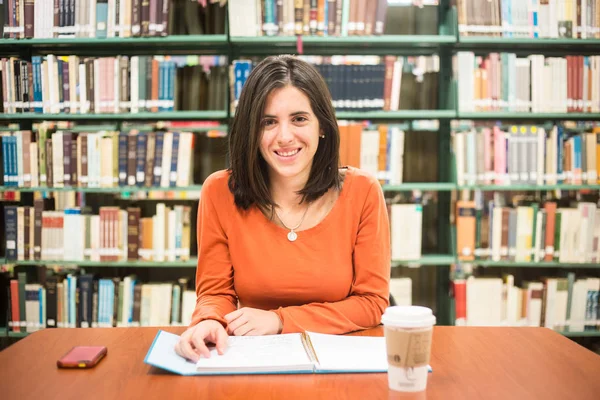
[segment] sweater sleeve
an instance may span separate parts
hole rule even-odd
[[[378,182],[372,180],[362,209],[354,248],[353,259],[354,277],[348,297],[338,302],[324,303],[312,303],[300,306],[281,307],[274,311],[278,314],[283,324],[282,333],[310,331],[334,334],[340,334],[369,328],[379,324],[382,315],[389,303],[389,285],[391,261],[389,221],[383,192]]]
[[[226,232],[215,205],[225,203],[219,196],[217,182],[213,179],[208,178],[204,183],[199,203],[197,222],[198,261],[196,275],[196,289],[197,299],[190,326],[193,326],[204,320],[210,319],[217,320],[226,327],[226,323],[223,316],[237,309],[237,297],[234,289],[233,278],[233,268],[230,256]]]

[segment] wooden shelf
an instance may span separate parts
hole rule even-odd
[[[427,182],[423,183],[405,183],[398,185],[382,185],[383,190],[386,192],[397,192],[418,190],[423,191],[451,191],[456,190],[456,186],[454,183],[444,182]]]
[[[455,263],[455,257],[452,255],[444,255],[433,254],[429,255],[422,255],[421,259],[413,260],[392,260],[393,266],[404,265],[450,265]]]
[[[467,112],[462,112],[458,111],[457,119],[482,120],[513,120],[524,121],[529,120],[533,121],[548,120],[600,120],[600,113],[543,113],[521,112],[495,111]]]
[[[444,119],[451,119],[456,118],[456,114],[455,110],[402,110],[400,111],[350,111],[340,111],[336,112],[336,118],[340,120],[370,120],[391,121],[414,120],[421,120],[425,119],[429,120]]]
[[[0,55],[21,55],[30,52],[37,55],[49,54],[64,55],[78,55],[105,56],[126,54],[127,55],[200,55],[227,54],[229,44],[226,35],[175,35],[160,37],[102,38],[19,39],[0,39]]]
[[[514,185],[467,185],[457,186],[457,190],[470,190],[493,191],[527,191],[550,190],[583,190],[587,189],[592,190],[600,190],[600,185],[586,185],[564,184],[548,184],[538,185],[516,184]]]
[[[164,261],[160,262],[156,261],[125,261],[109,262],[87,261],[79,261],[55,260],[51,261],[43,260],[23,260],[17,261],[4,259],[2,263],[6,265],[64,265],[84,267],[120,267],[143,268],[178,268],[182,267],[187,268],[195,268],[197,265],[197,258],[191,258],[190,260],[184,261]]]
[[[303,54],[322,55],[341,54],[345,55],[356,54],[370,54],[374,55],[393,54],[433,54],[439,52],[442,47],[454,45],[456,41],[455,35],[382,35],[380,36],[353,36],[339,37],[317,36],[301,36]],[[298,54],[298,38],[294,36],[262,36],[260,37],[231,37],[230,41],[235,53],[242,55],[260,55],[278,53]]]
[[[132,113],[96,114],[74,114],[60,113],[56,114],[34,113],[30,113],[0,114],[0,120],[19,121],[101,121],[132,121],[145,120],[149,121],[170,120],[222,120],[228,118],[228,111],[170,111],[166,112],[158,112],[154,113],[150,112]]]
[[[193,186],[179,187],[145,187],[129,186],[104,188],[92,187],[20,187],[0,186],[0,192],[71,192],[94,193],[119,193],[123,194],[127,193],[148,192],[197,192],[201,191],[202,185],[191,185]]]
[[[460,261],[462,264],[466,263],[473,264],[485,267],[509,267],[532,268],[568,268],[572,269],[579,268],[600,268],[600,263],[574,263],[548,262],[544,261],[536,262],[507,261],[476,260],[472,261]]]
[[[457,41],[454,46],[457,50],[476,51],[483,51],[496,52],[501,51],[522,53],[551,54],[555,54],[560,53],[564,54],[577,53],[597,53],[600,46],[600,39],[577,39],[555,38],[526,38],[504,37],[464,36],[459,36]]]

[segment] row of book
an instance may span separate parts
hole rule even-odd
[[[395,1],[377,0],[269,0],[260,1],[229,0],[229,23],[231,36],[292,36],[296,35],[325,36],[362,36],[392,34],[437,34],[438,18],[438,0],[422,0],[416,4],[410,0]]]
[[[20,39],[25,38],[83,38],[142,37],[163,36],[175,34],[224,34],[225,6],[226,1],[214,2],[193,2],[182,0],[73,0],[69,1],[39,0],[7,0],[0,5],[0,14],[4,17],[0,25],[3,31],[0,37]]]
[[[190,259],[191,229],[191,207],[182,205],[168,207],[163,203],[157,203],[154,216],[142,216],[140,207],[128,207],[127,209],[111,206],[101,206],[96,216],[90,210],[77,207],[63,210],[53,210],[51,203],[45,199],[35,199],[33,207],[25,206],[4,206],[4,224],[6,247],[6,261],[42,260],[47,261],[94,261],[103,262],[144,260],[145,261],[184,261]]]
[[[182,110],[226,110],[227,67],[219,57],[139,56],[93,57],[57,56],[35,56],[29,61],[13,57],[0,60],[2,111],[6,113],[18,113],[22,112],[82,114],[93,113],[130,113]]]
[[[440,68],[438,55],[430,56],[388,56],[384,57],[372,56],[334,56],[330,57],[306,56],[300,57],[315,66],[326,82],[330,91],[334,108],[338,111],[365,111],[382,110],[387,111],[429,109],[438,109],[438,79]],[[235,60],[232,64],[232,75],[230,91],[234,110],[242,89],[252,69],[260,60],[252,59],[250,60]]]
[[[386,124],[370,125],[353,121],[338,121],[340,136],[340,164],[360,168],[378,178],[382,184],[400,185],[403,181],[403,172],[405,132],[400,125]]]
[[[452,281],[453,294],[455,301],[455,324],[471,326],[522,326],[545,327],[556,330],[573,332],[594,331],[600,329],[600,312],[599,301],[600,279],[592,277],[577,277],[571,272],[565,277],[546,277],[538,281],[523,281],[521,287],[517,286],[513,275],[507,274],[503,277],[478,277],[470,276],[466,279],[456,279]]]
[[[556,261],[563,263],[600,263],[600,209],[596,203],[583,201],[564,205],[557,201],[548,201],[541,203],[525,200],[515,205],[503,204],[500,197],[485,203],[486,213],[479,204],[483,201],[467,200],[456,201],[457,256],[461,260],[482,260],[527,262]]]
[[[595,113],[600,112],[600,56],[589,56],[573,55],[561,57],[546,57],[542,55],[532,55],[520,57],[513,53],[491,53],[485,56],[477,56],[472,52],[458,52],[455,61],[454,71],[458,81],[458,106],[460,111],[467,112],[495,110],[525,112],[566,112]]]
[[[158,326],[189,326],[196,303],[196,292],[189,287],[188,278],[181,278],[174,282],[142,282],[134,274],[121,278],[101,278],[89,273],[56,273],[47,277],[44,283],[28,282],[26,273],[22,272],[17,273],[15,279],[10,279],[7,316],[9,330],[15,332],[33,332],[45,328],[83,328],[106,327]]]
[[[536,0],[532,2],[525,2],[509,0],[458,0],[457,5],[459,35],[464,36],[490,36],[540,38],[577,38],[581,39],[600,38],[600,2],[596,0]]]
[[[495,184],[499,185],[522,184],[538,185],[549,184],[586,184],[595,185],[600,183],[598,172],[600,168],[600,127],[591,125],[583,132],[570,130],[563,123],[548,128],[533,125],[485,126],[472,127],[466,131],[453,132],[453,149],[456,165],[456,180],[458,185]]]
[[[119,186],[158,187],[184,187],[193,184],[194,143],[194,132],[141,132],[135,131],[125,132],[107,131],[75,133],[64,131],[59,131],[49,134],[43,129],[34,134],[30,131],[0,132],[0,140],[2,147],[0,154],[0,185],[11,187],[92,187],[106,188]]]

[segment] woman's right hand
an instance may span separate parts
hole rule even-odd
[[[210,358],[210,351],[205,343],[215,343],[218,354],[223,355],[226,348],[228,339],[227,332],[220,322],[213,320],[204,320],[194,326],[189,328],[181,335],[180,339],[175,346],[175,350],[177,354],[196,363],[200,357]]]

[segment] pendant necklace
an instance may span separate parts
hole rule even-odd
[[[290,232],[288,232],[287,237],[290,242],[294,242],[297,238],[297,233],[294,231],[300,227],[305,217],[310,206],[310,203],[309,203],[300,221],[295,227],[291,228],[287,227],[278,214],[276,210],[274,210],[275,214],[279,220],[280,222],[285,228],[290,230]]]

